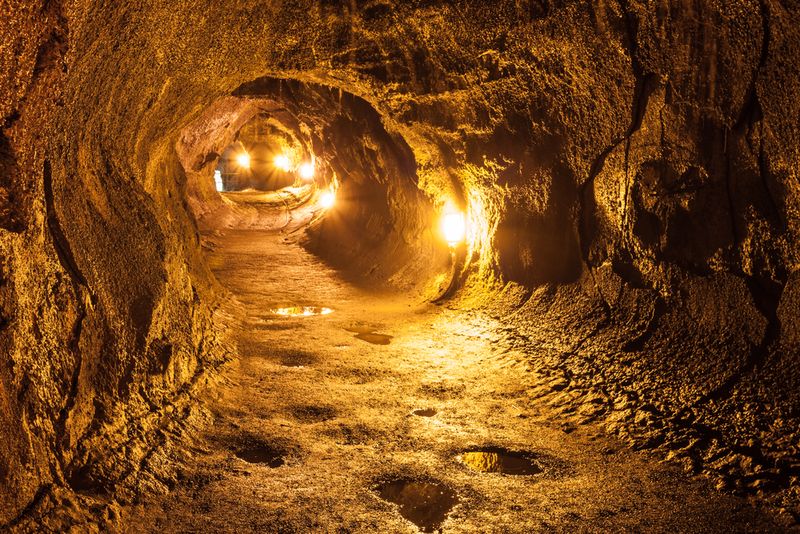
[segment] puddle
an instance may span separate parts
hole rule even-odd
[[[380,345],[389,345],[393,336],[383,334],[373,333],[360,333],[355,336],[356,338],[373,344]]]
[[[275,315],[285,317],[303,317],[323,315],[330,315],[335,310],[325,307],[300,307],[296,306],[294,307],[290,307],[271,309],[270,312]]]
[[[371,343],[381,345],[389,345],[393,336],[382,334],[376,332],[376,327],[372,327],[364,325],[357,324],[345,327],[344,328],[345,330],[356,334],[355,338]]]
[[[400,515],[414,524],[423,532],[433,532],[439,529],[450,511],[459,501],[456,493],[441,483],[416,481],[405,479],[401,479],[381,484],[378,488],[378,492],[381,498],[398,506]]]
[[[511,451],[500,448],[489,448],[480,450],[463,452],[461,456],[461,461],[468,467],[476,471],[487,473],[499,473],[511,475],[533,475],[543,472],[542,468],[531,459],[529,454]]]
[[[280,451],[266,443],[260,442],[252,442],[244,445],[233,452],[237,457],[251,464],[264,464],[272,468],[276,468],[282,466],[285,462],[282,451]]]
[[[436,410],[432,408],[426,408],[422,409],[416,409],[411,412],[413,415],[423,417],[431,417],[437,414],[437,410]]]

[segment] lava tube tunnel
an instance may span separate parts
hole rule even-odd
[[[800,13],[792,1],[504,0],[241,0],[236,2],[8,0],[0,30],[0,532],[681,532],[791,532],[800,529]]]

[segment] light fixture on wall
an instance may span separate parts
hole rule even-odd
[[[447,203],[443,212],[440,225],[442,234],[449,246],[454,247],[465,240],[466,234],[466,221],[464,213],[459,210],[453,203]]]
[[[289,172],[291,169],[291,161],[290,157],[286,154],[280,154],[274,157],[273,163],[275,167],[285,172]]]
[[[334,191],[330,190],[322,191],[319,197],[318,203],[322,208],[327,209],[331,208],[335,203],[336,197]]]
[[[314,164],[310,162],[306,162],[299,166],[298,172],[303,180],[309,181],[314,178],[315,170]]]
[[[236,157],[236,161],[239,166],[244,169],[249,169],[251,162],[250,154],[245,151],[241,151]]]

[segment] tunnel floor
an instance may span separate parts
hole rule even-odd
[[[122,519],[131,531],[170,532],[405,532],[441,530],[445,532],[745,532],[777,530],[768,518],[741,499],[713,492],[703,481],[690,480],[676,469],[629,449],[592,423],[567,428],[544,402],[531,397],[533,374],[504,347],[498,330],[506,326],[482,314],[415,302],[404,296],[357,287],[298,245],[296,235],[273,231],[236,230],[217,234],[209,239],[209,261],[219,281],[235,296],[233,318],[238,354],[193,409],[204,424],[184,434],[170,457],[178,466],[177,481],[166,495],[146,495],[140,504],[123,509]],[[331,313],[305,316],[279,315],[272,310],[295,307],[331,308]],[[535,468],[503,473],[503,461],[510,465],[523,461]]]

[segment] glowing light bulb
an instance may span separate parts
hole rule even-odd
[[[299,173],[301,177],[305,180],[311,180],[314,176],[315,172],[315,168],[313,163],[307,162],[301,165],[299,169]]]
[[[328,209],[332,207],[335,203],[335,193],[331,191],[325,191],[320,194],[319,200],[319,205],[323,208]]]
[[[275,157],[273,161],[275,167],[287,173],[291,168],[291,161],[288,155],[282,154]]]
[[[236,157],[236,161],[239,166],[243,168],[250,168],[251,159],[249,154],[246,152],[240,152]]]
[[[466,222],[464,214],[457,210],[452,206],[448,206],[441,220],[441,230],[445,239],[452,248],[463,241],[466,235]]]

